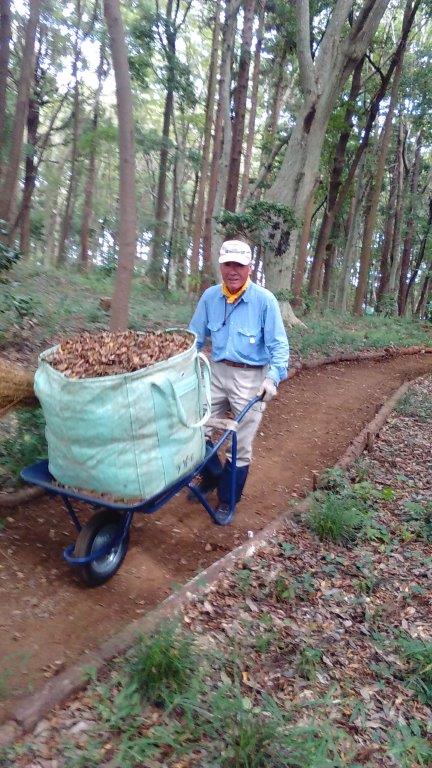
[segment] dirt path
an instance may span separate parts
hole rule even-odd
[[[8,516],[0,541],[0,656],[3,662],[0,674],[0,719],[7,714],[9,704],[33,690],[58,671],[97,647],[104,640],[153,607],[174,589],[247,538],[248,531],[257,531],[287,507],[289,497],[310,490],[312,473],[333,464],[364,425],[371,420],[381,404],[403,381],[432,371],[432,355],[392,358],[384,362],[335,365],[304,373],[282,385],[278,398],[269,408],[256,443],[255,458],[246,494],[230,527],[222,528],[213,525],[201,507],[187,502],[184,491],[153,517],[137,516],[134,521],[128,555],[120,571],[108,584],[96,589],[83,588],[73,571],[62,559],[62,550],[75,539],[72,527],[59,502],[44,497],[18,509]]]

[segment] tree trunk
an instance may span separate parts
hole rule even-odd
[[[403,209],[403,203],[405,195],[406,177],[404,170],[404,163],[403,156],[405,136],[405,130],[401,119],[398,137],[397,157],[396,168],[396,202],[394,222],[394,230],[390,255],[390,269],[388,291],[393,300],[393,308],[394,314],[397,314],[397,296],[400,277],[401,263],[401,252]]]
[[[297,0],[295,7],[297,17],[298,53],[301,83],[303,94],[303,103],[292,131],[280,170],[267,196],[268,200],[288,207],[299,221],[303,221],[306,206],[318,172],[323,142],[330,117],[343,86],[357,64],[365,54],[389,0],[366,0],[353,23],[350,34],[345,35],[345,25],[353,3],[343,0],[337,0],[315,59],[312,61],[310,33],[309,0]],[[289,241],[296,228],[284,235],[280,220],[276,220],[273,227],[272,248],[275,260],[280,261],[285,249],[280,247],[281,236]],[[268,284],[266,275],[266,284],[272,291],[287,287],[279,282]],[[272,274],[278,278],[284,276],[285,268],[283,264]]]
[[[351,87],[347,107],[345,113],[344,126],[340,134],[336,147],[330,175],[327,202],[321,225],[310,274],[309,285],[309,293],[312,297],[317,295],[319,282],[322,266],[327,250],[331,250],[329,239],[334,221],[333,211],[341,185],[347,147],[352,130],[355,111],[355,105],[361,88],[361,75],[364,62],[364,57],[358,63],[353,73]]]
[[[29,102],[29,96],[32,78],[34,50],[35,45],[36,31],[39,19],[41,0],[30,0],[29,17],[26,28],[18,87],[14,118],[11,133],[8,165],[4,168],[0,193],[0,220],[4,220],[10,225],[15,203],[15,196],[18,179],[23,142],[24,129],[26,124]]]
[[[9,68],[11,34],[11,19],[10,0],[0,0],[0,180],[2,175],[2,170],[5,142],[6,99]]]
[[[226,187],[231,136],[230,109],[231,68],[237,16],[241,0],[228,0],[226,4],[222,38],[222,44],[218,90],[218,103],[215,121],[213,151],[205,219],[204,243],[204,282],[209,281],[211,276],[218,276],[216,244],[214,240],[215,230],[215,217],[219,214]]]
[[[429,300],[432,294],[432,274],[429,270],[425,276],[423,283],[422,288],[418,302],[414,312],[415,316],[421,319],[425,318],[426,308]]]
[[[97,74],[98,80],[93,111],[92,124],[92,134],[90,144],[87,178],[85,183],[83,209],[82,213],[81,230],[80,269],[86,273],[89,268],[89,246],[90,228],[93,215],[93,199],[96,174],[96,159],[97,143],[96,134],[99,121],[100,99],[102,88],[105,57],[105,46],[103,41],[101,44],[99,64]]]
[[[398,180],[399,170],[398,166],[399,150],[399,140],[396,149],[395,158],[390,183],[389,196],[387,208],[387,216],[384,231],[384,236],[380,259],[380,279],[377,291],[377,307],[379,312],[382,309],[381,304],[389,289],[390,269],[391,254],[393,249],[393,244],[395,229],[395,221],[398,192]],[[383,308],[387,309],[384,305]]]
[[[406,44],[400,48],[399,58],[395,69],[392,86],[389,106],[379,140],[377,165],[372,185],[363,234],[363,239],[360,260],[359,278],[354,303],[354,314],[363,315],[363,303],[366,297],[372,241],[376,220],[379,200],[391,136],[393,116],[396,106]],[[404,21],[405,28],[407,19],[411,13],[411,0],[408,0],[405,10]]]
[[[233,103],[234,118],[232,124],[232,136],[229,166],[229,175],[225,203],[225,208],[229,211],[235,211],[240,177],[240,168],[246,112],[246,106],[249,78],[255,7],[255,0],[243,0],[243,13],[244,17],[241,48],[236,88],[234,92]]]
[[[261,54],[264,32],[265,10],[266,0],[258,0],[258,25],[254,58],[254,64],[252,80],[251,103],[248,125],[246,147],[244,157],[243,174],[241,192],[241,200],[245,200],[248,190],[253,148],[255,137],[255,126],[258,102],[259,79],[261,62]]]
[[[221,23],[220,22],[220,10],[221,0],[217,0],[213,32],[208,84],[205,113],[205,121],[202,160],[197,202],[195,210],[195,217],[192,248],[191,259],[191,270],[192,274],[198,274],[199,270],[199,257],[200,247],[203,231],[203,223],[205,199],[205,192],[207,183],[210,164],[211,135],[214,112],[214,105],[216,89],[217,73]]]
[[[154,280],[158,281],[162,280],[162,272],[164,244],[166,225],[165,217],[167,173],[169,150],[169,138],[174,100],[174,94],[176,43],[176,31],[172,21],[173,0],[167,0],[166,11],[166,18],[167,60],[167,89],[165,99],[158,179],[155,213],[155,223],[154,234],[148,273]]]
[[[365,193],[364,184],[364,156],[358,168],[356,191],[355,196],[352,200],[348,217],[348,234],[342,258],[341,270],[336,295],[335,304],[335,308],[342,312],[347,312],[349,282],[352,266],[355,260],[355,252],[360,232],[361,214],[363,199]]]
[[[57,265],[61,265],[67,262],[67,248],[77,185],[78,163],[78,142],[80,130],[80,97],[78,73],[78,65],[81,53],[79,40],[82,18],[82,11],[81,0],[77,0],[77,19],[72,66],[72,77],[74,82],[73,105],[73,117],[72,138],[71,155],[69,175],[69,181],[66,194],[65,207],[62,220],[57,255]]]
[[[134,127],[131,82],[128,64],[128,56],[120,9],[119,0],[104,0],[104,11],[110,39],[111,52],[116,83],[117,106],[119,130],[120,181],[119,206],[119,256],[110,322],[110,330],[124,330],[128,324],[130,290],[136,253],[137,219],[135,187]]]
[[[317,181],[309,197],[309,200],[306,209],[302,229],[299,248],[299,252],[292,286],[293,298],[293,308],[301,308],[302,302],[302,296],[301,296],[304,277],[308,253],[308,246],[311,228],[312,217],[314,209],[314,197],[317,185]]]
[[[415,204],[418,191],[421,153],[422,139],[422,133],[420,130],[417,136],[414,160],[411,171],[409,201],[407,222],[401,262],[401,271],[399,284],[398,307],[399,315],[404,315],[406,311],[406,304],[408,283],[407,279],[409,267],[411,261],[414,238],[415,224]]]
[[[39,104],[36,98],[30,98],[27,119],[27,142],[28,148],[26,156],[23,192],[21,207],[20,236],[20,251],[25,259],[29,258],[30,240],[30,221],[31,203],[37,175],[37,167],[35,161],[36,146],[39,123]]]
[[[429,208],[428,219],[426,224],[426,228],[421,241],[419,251],[408,282],[407,293],[407,301],[410,292],[416,280],[426,252],[426,248],[429,236],[432,226],[432,196],[429,200]]]

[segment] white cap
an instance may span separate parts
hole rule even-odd
[[[250,264],[252,257],[251,249],[248,244],[238,240],[228,240],[223,243],[220,250],[219,263],[222,264],[228,262],[234,262],[239,263],[245,266]]]

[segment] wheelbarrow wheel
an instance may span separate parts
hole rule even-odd
[[[108,545],[110,541],[114,541],[120,537],[124,527],[124,518],[121,514],[111,511],[104,510],[95,514],[86,525],[82,527],[76,542],[74,552],[74,557],[87,557]],[[79,575],[87,586],[98,586],[109,580],[119,569],[125,557],[129,541],[129,531],[127,531],[121,540],[106,554],[86,564],[78,566]]]

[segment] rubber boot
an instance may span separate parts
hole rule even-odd
[[[219,504],[213,515],[213,520],[220,525],[226,525],[230,523],[234,515],[234,509],[230,509],[230,496],[232,464],[227,460],[219,480],[218,489],[218,496]],[[249,471],[249,465],[237,467],[235,481],[235,501],[236,505],[240,501]]]
[[[219,483],[220,478],[223,472],[223,466],[217,453],[215,453],[201,471],[201,477],[197,485],[202,494],[207,494],[217,488]],[[189,500],[194,501],[199,501],[191,490],[188,495]],[[206,442],[207,447],[210,451],[214,448],[212,441],[208,439]]]
[[[219,502],[223,504],[230,504],[230,490],[232,466],[230,461],[227,459],[219,479],[218,488],[218,494]],[[249,471],[249,465],[237,467],[236,472],[235,495],[235,501],[236,505],[240,501]]]

